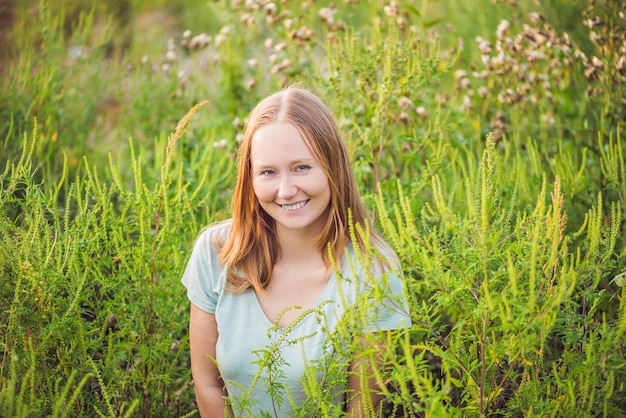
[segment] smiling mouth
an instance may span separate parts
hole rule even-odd
[[[303,207],[311,200],[309,199],[306,200],[301,202],[300,202],[288,205],[278,205],[283,209],[287,211],[295,211],[302,208]]]

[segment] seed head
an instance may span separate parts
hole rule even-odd
[[[166,53],[165,59],[170,62],[176,61],[177,58],[176,53],[172,50],[168,50]]]
[[[225,34],[221,33],[219,33],[219,34],[215,36],[215,44],[219,46],[227,40],[227,36]]]
[[[265,10],[269,16],[275,16],[276,14],[277,9],[275,3],[271,2],[269,3],[267,3],[264,7]]]
[[[270,73],[275,75],[281,72],[292,64],[290,60],[286,58],[284,58],[281,62],[281,63],[275,65],[270,69]]]
[[[204,33],[200,33],[192,38],[191,39],[189,43],[189,48],[192,50],[203,48],[209,44],[212,38]]]
[[[507,32],[510,27],[510,23],[506,20],[502,20],[498,26],[497,29],[497,37],[502,39]]]
[[[246,89],[247,90],[252,90],[257,83],[257,82],[256,78],[252,77],[251,77],[247,79],[244,86]]]
[[[393,0],[388,6],[384,6],[383,11],[384,9],[385,14],[390,17],[396,17],[398,14],[398,9],[396,4]]]
[[[255,21],[255,20],[254,16],[248,13],[245,13],[241,15],[240,20],[242,22],[248,26],[250,26],[254,25]]]
[[[318,13],[318,15],[322,21],[323,22],[330,26],[334,23],[334,14],[336,13],[336,9],[327,7],[325,7],[320,9]]]
[[[402,109],[406,109],[414,106],[412,101],[407,97],[404,96],[399,99],[399,103]]]
[[[600,70],[603,70],[604,68],[604,62],[603,62],[598,58],[595,56],[593,56],[591,61],[592,65]]]
[[[220,149],[224,149],[227,147],[228,143],[229,142],[225,139],[222,139],[218,141],[213,143],[213,147],[216,148]]]
[[[404,17],[400,16],[398,18],[397,16],[396,22],[401,30],[405,30],[406,28],[406,21]]]
[[[410,122],[410,118],[408,114],[407,113],[403,111],[403,113],[402,111],[398,117],[398,120],[402,122],[402,123],[406,123]]]
[[[465,95],[463,98],[463,103],[462,108],[465,110],[471,110],[472,108],[472,104],[471,100],[469,96]]]

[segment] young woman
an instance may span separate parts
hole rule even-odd
[[[375,378],[363,379],[364,373],[372,367],[371,361],[352,351],[346,356],[345,349],[361,341],[363,350],[373,352],[366,336],[411,326],[402,284],[393,253],[380,237],[369,228],[366,210],[361,201],[341,135],[332,115],[320,99],[307,90],[291,87],[263,99],[251,112],[239,151],[238,172],[232,202],[232,219],[208,228],[198,237],[182,280],[191,302],[190,323],[190,346],[192,370],[199,411],[203,417],[244,416],[298,416],[316,409],[315,415],[334,414],[339,410],[352,417],[365,416],[366,411],[378,408],[381,397],[375,393]],[[349,222],[362,225],[368,234],[349,234]],[[363,255],[378,249],[377,262]]]

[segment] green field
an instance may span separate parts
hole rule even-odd
[[[400,256],[409,293],[413,328],[390,349],[391,372],[384,384],[384,417],[495,417],[626,417],[626,143],[623,130],[626,119],[626,10],[616,1],[445,0],[399,1],[220,1],[176,0],[44,1],[10,0],[0,3],[0,399],[1,417],[167,417],[196,416],[189,358],[187,327],[189,303],[180,279],[196,236],[205,225],[228,217],[238,143],[248,112],[260,99],[286,85],[297,84],[315,91],[335,113],[348,145],[359,187],[379,230]],[[301,416],[323,417],[324,392]]]

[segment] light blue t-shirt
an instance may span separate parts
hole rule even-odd
[[[338,267],[340,274],[333,274],[312,309],[303,314],[290,326],[281,328],[270,322],[261,307],[253,288],[237,294],[226,291],[226,270],[219,263],[215,244],[217,236],[223,243],[230,229],[230,222],[225,222],[211,227],[201,233],[196,242],[182,279],[190,301],[204,311],[215,315],[218,329],[216,360],[236,416],[260,417],[265,416],[278,417],[301,416],[299,410],[314,402],[317,408],[325,408],[323,400],[313,400],[310,394],[326,394],[331,406],[342,402],[347,383],[346,372],[350,354],[342,351],[341,337],[349,334],[407,328],[412,326],[401,279],[392,273],[366,275],[359,265],[352,244],[348,245]],[[333,383],[329,377],[339,375],[343,369],[343,377]],[[367,300],[366,305],[356,300]],[[359,310],[356,306],[367,306]]]

